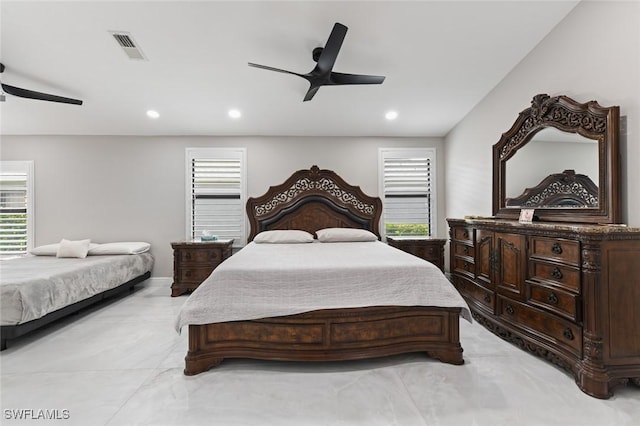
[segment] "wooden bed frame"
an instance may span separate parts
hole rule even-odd
[[[316,310],[307,313],[248,321],[239,321],[189,326],[189,349],[186,357],[184,375],[195,375],[218,365],[226,358],[245,358],[288,361],[337,361],[369,358],[414,352],[423,352],[443,362],[458,365],[463,364],[462,349],[459,340],[459,324],[460,308],[429,307],[374,306],[374,307]],[[381,199],[365,195],[360,188],[348,184],[334,172],[313,166],[310,170],[298,170],[281,185],[270,187],[264,196],[248,199],[247,212],[251,227],[249,242],[261,231],[280,229],[298,229],[313,233],[321,229],[331,227],[355,227],[369,230],[379,236],[379,224],[382,208]]]

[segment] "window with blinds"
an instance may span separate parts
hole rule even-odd
[[[199,240],[205,230],[221,239],[234,239],[234,246],[244,245],[246,238],[246,223],[244,210],[246,199],[246,193],[245,150],[234,148],[187,148],[187,203],[188,207],[187,218],[187,240]]]
[[[1,161],[0,166],[0,257],[8,257],[26,254],[33,246],[33,161]]]
[[[434,178],[435,149],[429,148],[422,149],[380,149],[380,193],[383,200],[383,211],[384,231],[385,235],[428,236],[434,233],[434,187],[433,176]]]

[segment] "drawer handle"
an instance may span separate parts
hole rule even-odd
[[[463,236],[464,238],[468,238],[469,237],[469,233],[468,230],[464,230],[463,232]]]
[[[191,254],[190,252],[186,252],[185,255],[185,259],[187,260],[191,260]]]
[[[489,295],[487,293],[486,295],[485,293],[484,300],[486,303],[490,303],[491,301],[491,299]]]
[[[506,306],[506,310],[508,314],[513,315],[514,313],[515,312],[513,307],[510,304]]]
[[[564,337],[569,340],[574,340],[574,336],[570,328],[566,327],[563,333],[563,335]]]
[[[470,266],[468,262],[465,262],[464,265],[464,269],[467,271],[469,271]]]
[[[463,249],[464,254],[467,255],[469,254],[469,247],[465,246]]]
[[[548,301],[553,304],[557,304],[559,300],[558,301],[558,297],[553,293],[550,293],[547,298]]]
[[[561,245],[557,242],[552,245],[552,249],[551,249],[553,253],[557,255],[562,254],[563,251]]]
[[[555,279],[559,280],[563,278],[563,275],[560,269],[556,267],[554,267],[551,274]]]

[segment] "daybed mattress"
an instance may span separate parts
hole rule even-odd
[[[0,262],[0,277],[1,325],[16,325],[40,318],[49,313],[120,285],[151,270],[154,260],[151,254],[147,253],[128,255],[91,256],[84,258],[58,258],[54,256],[29,256]]]
[[[459,307],[463,318],[472,321],[468,305],[438,267],[424,260],[389,246],[379,241],[365,242],[286,244],[259,244],[252,242],[221,264],[187,299],[176,320],[176,328],[179,333],[183,326],[190,324],[203,324],[264,318],[296,314],[323,309],[375,306],[418,306]]]

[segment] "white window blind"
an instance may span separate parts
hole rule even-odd
[[[424,148],[426,149],[380,149],[380,193],[382,194],[384,210],[384,235],[430,235],[434,232],[433,221],[434,204],[433,187],[435,149]]]
[[[245,202],[246,196],[245,150],[232,148],[199,148],[193,149],[187,148],[187,191],[188,197],[187,238],[191,240],[198,240],[203,235],[203,231],[208,231],[221,239],[234,238],[234,246],[244,245],[246,238]]]
[[[1,161],[0,166],[0,257],[7,257],[26,254],[33,246],[33,161]]]

